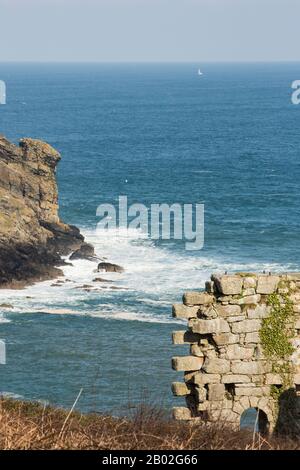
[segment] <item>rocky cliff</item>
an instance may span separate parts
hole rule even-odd
[[[63,264],[61,256],[81,248],[84,243],[84,238],[76,227],[64,224],[59,218],[58,211],[58,193],[56,179],[56,167],[60,159],[60,154],[46,143],[31,139],[22,139],[17,147],[0,135],[0,287],[21,287],[29,283],[55,277],[61,272],[57,267]]]

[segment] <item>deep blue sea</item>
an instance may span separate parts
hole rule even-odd
[[[167,408],[182,401],[171,396],[170,384],[181,377],[170,369],[171,355],[185,354],[185,347],[172,346],[170,336],[173,330],[184,329],[185,324],[171,319],[171,304],[180,301],[185,290],[202,288],[212,272],[299,270],[300,200],[300,107],[291,104],[291,83],[300,77],[300,64],[201,64],[202,76],[197,75],[199,64],[89,64],[0,64],[0,79],[7,83],[7,105],[0,107],[0,132],[15,142],[26,136],[47,141],[62,153],[58,171],[61,216],[65,222],[77,225],[96,248],[98,255],[126,267],[123,274],[105,274],[109,282],[88,292],[80,288],[84,284],[92,285],[96,263],[78,260],[64,271],[70,281],[58,288],[52,281],[39,284],[22,291],[0,291],[0,303],[11,303],[14,308],[0,311],[0,337],[7,343],[7,364],[0,367],[0,390],[9,394],[68,407],[72,405],[79,391],[84,388],[77,407],[84,411],[110,411],[120,413],[142,400],[162,405]],[[96,207],[102,203],[116,204],[120,195],[127,195],[129,203],[205,203],[205,245],[201,251],[186,251],[183,240],[157,241],[141,239],[138,231],[133,230],[117,239],[114,232],[96,233]]]

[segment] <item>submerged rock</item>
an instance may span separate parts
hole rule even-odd
[[[83,284],[85,285],[77,286],[76,285],[75,289],[81,289],[85,290],[88,289],[92,289],[93,287],[94,286],[87,284]]]

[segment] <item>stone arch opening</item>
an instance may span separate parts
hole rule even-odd
[[[252,407],[245,410],[242,414],[240,418],[240,429],[248,429],[252,431],[258,432],[263,435],[267,434],[269,431],[270,424],[266,413],[262,409]]]

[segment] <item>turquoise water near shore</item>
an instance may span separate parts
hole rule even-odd
[[[7,106],[0,106],[0,131],[14,142],[25,136],[46,140],[63,154],[58,173],[61,217],[67,222],[77,225],[95,246],[98,254],[125,267],[124,274],[104,274],[110,281],[102,289],[97,285],[89,293],[79,288],[85,284],[93,285],[96,263],[80,260],[65,269],[65,278],[71,281],[59,287],[48,281],[18,292],[0,291],[0,303],[10,303],[15,308],[0,310],[0,338],[7,342],[7,366],[0,366],[1,390],[30,399],[37,399],[64,406],[71,406],[80,389],[84,389],[77,407],[85,411],[113,410],[118,413],[145,397],[168,407],[182,401],[171,398],[170,383],[181,377],[170,369],[170,356],[185,353],[185,348],[171,346],[170,335],[173,330],[184,328],[184,323],[171,319],[171,304],[180,300],[184,290],[202,288],[213,271],[270,271],[299,270],[300,197],[299,190],[300,165],[299,144],[300,106],[291,105],[291,82],[300,78],[300,64],[202,64],[203,76],[197,76],[198,64],[141,65],[15,64],[0,64],[0,79],[7,83]],[[127,195],[130,203],[205,203],[205,245],[202,251],[186,252],[182,241],[154,241],[141,239],[139,231],[132,231],[116,239],[115,233],[96,234],[96,208],[101,203],[116,203],[120,195]]]

